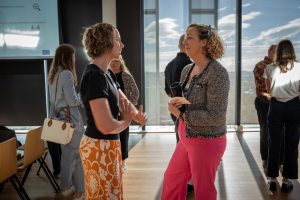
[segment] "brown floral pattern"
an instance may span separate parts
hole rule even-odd
[[[272,63],[270,59],[266,56],[265,58],[256,64],[254,69],[253,71],[255,82],[256,88],[256,92],[257,96],[263,96],[262,93],[266,93],[267,92],[266,88],[265,79],[263,76],[265,69],[268,64]]]
[[[80,146],[80,154],[84,170],[85,180],[85,200],[118,200],[123,199],[122,176],[121,166],[122,158],[121,159],[120,140],[100,140],[91,138],[84,135],[82,138]]]

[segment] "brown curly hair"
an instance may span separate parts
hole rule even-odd
[[[114,28],[111,24],[105,23],[97,23],[95,24],[90,26],[86,28],[83,34],[82,43],[89,57],[93,59],[97,57],[98,56],[102,55],[106,52],[111,50],[113,48],[114,44],[114,32],[115,26]]]
[[[68,70],[71,71],[75,80],[75,84],[77,83],[77,79],[75,63],[73,59],[73,57],[75,53],[75,49],[72,45],[68,44],[61,44],[56,49],[54,58],[51,63],[48,78],[48,83],[51,84],[54,82],[55,75],[58,73],[59,69],[60,68],[64,70]]]
[[[215,29],[209,26],[202,24],[191,24],[186,28],[188,29],[193,27],[197,29],[198,33],[198,36],[200,40],[207,39],[207,43],[205,47],[204,48],[205,53],[206,51],[206,56],[213,59],[217,59],[221,58],[224,54],[224,45],[223,41],[220,37]]]

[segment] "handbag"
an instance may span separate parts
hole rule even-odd
[[[54,119],[53,117],[47,118],[45,118],[41,135],[41,139],[48,141],[49,141],[60,144],[67,144],[71,141],[74,131],[74,127],[70,122],[71,115],[70,112],[70,108],[69,106],[61,108],[60,110],[56,111],[55,107],[56,101],[57,88],[59,75],[58,76],[56,84],[55,96],[53,112],[57,118],[59,113],[64,112],[65,112],[65,119],[61,121],[61,120]]]

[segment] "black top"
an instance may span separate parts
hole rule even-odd
[[[96,127],[93,117],[89,102],[91,100],[102,98],[107,98],[111,112],[114,118],[118,120],[119,114],[119,107],[118,105],[119,101],[117,84],[116,84],[114,75],[110,70],[106,73],[104,72],[94,64],[91,64],[86,67],[82,77],[80,91],[82,100],[85,107],[86,114],[87,120],[87,128],[85,134],[86,135],[92,138],[99,139],[103,139],[114,140],[119,138],[119,134],[104,134],[99,131]]]
[[[122,77],[122,72],[118,72],[120,73],[116,73],[115,76],[118,83],[120,85],[120,89],[124,92],[124,85]]]
[[[166,67],[164,72],[165,76],[165,91],[170,97],[171,95],[170,85],[175,82],[179,82],[180,80],[181,73],[184,67],[189,64],[191,63],[191,61],[187,55],[183,52],[179,52],[174,59],[170,62],[168,64]]]

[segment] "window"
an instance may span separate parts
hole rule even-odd
[[[149,117],[148,125],[169,125],[173,124],[167,109],[167,104],[168,98],[164,91],[164,70],[167,63],[173,59],[178,51],[177,43],[180,35],[185,32],[186,27],[191,23],[199,23],[210,24],[216,27],[225,44],[225,56],[219,60],[229,73],[230,83],[229,101],[227,115],[227,124],[235,124],[236,98],[236,84],[241,84],[241,124],[252,124],[257,123],[256,111],[254,107],[255,91],[255,86],[253,76],[253,69],[256,63],[264,58],[270,44],[279,42],[282,39],[289,38],[293,43],[299,61],[300,55],[300,4],[299,0],[291,0],[287,2],[279,0],[270,1],[248,0],[244,0],[242,7],[242,38],[241,83],[236,83],[236,65],[235,61],[236,41],[236,1],[228,0],[166,0],[160,1],[158,0],[144,1],[145,11],[145,35],[145,77],[146,111]],[[283,12],[287,13],[284,15],[277,15]]]
[[[290,39],[293,43],[297,57],[299,60],[300,52],[300,4],[299,0],[292,0],[288,1],[274,0],[271,2],[254,0],[256,1],[244,0],[242,7],[242,81],[241,118],[241,122],[245,124],[250,124],[257,123],[257,117],[254,105],[254,100],[256,96],[255,85],[253,74],[253,70],[256,63],[263,59],[267,54],[268,47],[272,44],[278,42],[283,39]],[[286,14],[277,14],[283,12]]]

